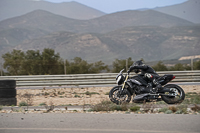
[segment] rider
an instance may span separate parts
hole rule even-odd
[[[140,61],[139,59],[139,61],[134,62],[132,66],[129,68],[128,73],[130,73],[133,69],[135,73],[137,73],[141,72],[142,77],[143,76],[152,83],[156,86],[154,90],[152,89],[154,88],[150,87],[150,91],[154,93],[157,92],[157,91],[162,89],[162,85],[157,81],[157,78],[159,78],[159,76],[152,67],[149,66],[144,64],[141,59]]]

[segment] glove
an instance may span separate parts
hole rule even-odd
[[[136,74],[140,72],[138,71],[140,70],[136,69],[134,71]]]

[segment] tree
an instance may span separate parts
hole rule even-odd
[[[168,70],[166,66],[164,65],[162,61],[160,61],[155,65],[151,67],[156,71],[167,71]]]
[[[194,70],[200,70],[200,60],[195,62],[194,63]]]
[[[2,57],[4,60],[5,61],[3,65],[4,69],[8,69],[7,70],[10,75],[18,75],[25,74],[22,72],[24,72],[22,67],[24,62],[24,52],[23,52],[20,50],[16,50],[14,49],[11,53],[9,52],[3,55],[2,56]]]
[[[23,66],[23,72],[24,70],[26,74],[33,75],[38,75],[42,74],[42,57],[38,49],[37,51],[32,50],[28,50],[25,55],[25,60]]]
[[[176,66],[173,66],[168,70],[173,71],[184,71],[185,69],[184,65],[180,63],[176,64],[174,65]]]
[[[102,61],[97,61],[99,62],[96,62],[92,64],[92,68],[90,68],[89,72],[92,73],[100,73],[102,71],[107,71],[105,72],[109,71],[109,70],[108,66],[103,63]]]
[[[89,70],[88,72],[89,68],[93,65],[87,63],[87,61],[83,60],[79,57],[75,57],[73,60],[73,62],[69,63],[69,66],[67,66],[67,71],[68,69],[67,73],[72,74],[85,74],[89,72]]]
[[[47,48],[46,50],[45,48],[41,54],[40,51],[29,50],[25,53],[20,50],[13,50],[10,54],[9,52],[3,55],[2,56],[5,62],[4,63],[4,69],[6,69],[7,70],[9,75],[23,75],[27,74],[31,75],[46,74],[63,74],[63,64],[61,59],[58,53],[56,55],[53,49],[49,49]]]
[[[119,72],[121,70],[126,68],[126,60],[122,60],[116,59],[115,60],[113,63],[113,68],[112,72]],[[128,59],[128,69],[133,63],[132,59],[130,56]]]
[[[42,74],[58,74],[60,69],[59,70],[61,59],[59,53],[55,54],[55,51],[53,49],[45,48],[42,53],[41,57],[42,61]]]
[[[69,62],[68,60],[65,61],[66,67],[66,73],[69,74],[80,74],[95,73],[99,73],[103,71],[109,71],[109,69],[107,65],[106,65],[101,61],[100,61],[93,63],[88,63],[87,61],[83,60],[79,57],[75,57],[73,60],[73,62]]]

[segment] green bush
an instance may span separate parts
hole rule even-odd
[[[190,99],[192,100],[190,100],[192,104],[200,104],[200,95],[195,95]]]
[[[20,108],[22,106],[28,106],[28,104],[24,101],[20,102],[19,104]]]
[[[157,112],[165,112],[169,109],[165,107],[158,110],[160,111]]]
[[[106,92],[105,95],[109,95],[109,92]]]
[[[182,102],[185,104],[200,104],[200,94],[198,94],[195,92],[189,92],[184,96],[186,96],[185,100]]]
[[[92,107],[90,111],[97,111],[95,112],[102,111],[111,111],[112,107],[114,104],[113,104],[109,101],[102,101],[102,102],[93,106]]]
[[[88,91],[84,94],[92,96],[90,95],[94,94],[98,94],[99,96],[99,93],[95,92],[90,92]]]
[[[81,97],[78,95],[76,93],[74,97]]]
[[[121,111],[122,109],[120,105],[115,105],[112,107],[112,111],[113,110]]]
[[[182,114],[182,112],[183,111],[179,110],[174,113],[176,114]]]
[[[173,113],[172,110],[169,110],[165,111],[165,114],[172,114]]]
[[[39,106],[43,106],[47,104],[45,103],[40,103]]]
[[[177,106],[177,110],[180,110],[182,113],[187,114],[187,105],[183,105],[185,104]]]
[[[130,110],[134,112],[139,111],[140,110],[140,106],[132,106],[134,107],[130,107]]]

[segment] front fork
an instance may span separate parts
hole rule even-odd
[[[121,89],[120,90],[120,95],[123,94],[123,91],[125,87],[126,82],[128,79],[129,75],[127,73],[125,80]]]

